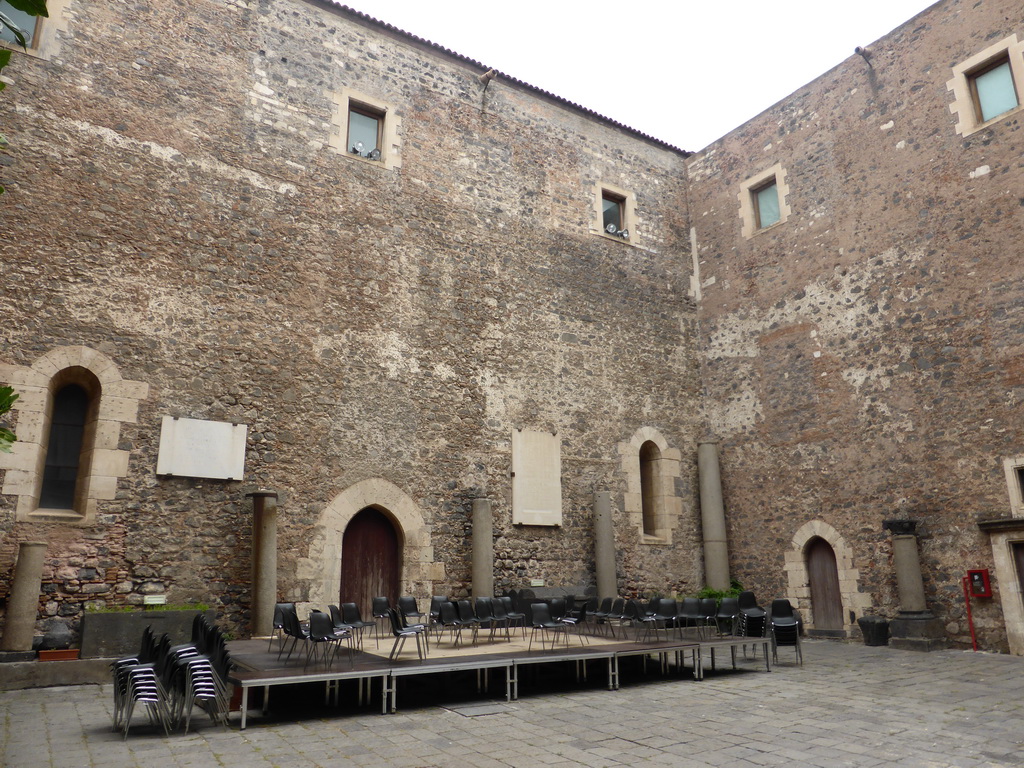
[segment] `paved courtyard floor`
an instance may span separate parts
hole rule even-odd
[[[163,736],[137,715],[127,741],[110,730],[111,688],[97,685],[0,692],[0,765],[9,768],[162,768],[336,766],[456,767],[609,766],[1024,766],[1024,658],[960,651],[921,653],[822,641],[806,641],[804,667],[794,664],[792,649],[780,649],[780,662],[769,675],[753,662],[741,663],[741,671],[719,671],[698,683],[688,677],[628,679],[621,690],[609,693],[592,674],[588,686],[567,686],[533,693],[524,687],[521,700],[508,704],[494,697],[431,705],[409,700],[397,714],[382,716],[378,710],[343,710],[282,706],[267,718],[255,717],[246,731],[238,731],[236,713],[230,731],[212,725],[204,714],[196,731]]]

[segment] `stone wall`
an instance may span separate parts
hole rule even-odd
[[[88,525],[18,514],[16,495],[0,494],[0,574],[10,574],[19,539],[48,540],[45,613],[75,624],[85,603],[139,603],[147,593],[165,593],[172,604],[196,600],[215,605],[225,623],[244,633],[248,623],[251,512],[244,492],[258,486],[280,490],[280,598],[308,600],[314,582],[303,575],[325,508],[346,489],[374,477],[401,489],[422,515],[436,567],[406,584],[422,596],[468,588],[471,498],[485,492],[495,503],[496,587],[593,583],[591,519],[594,488],[627,493],[618,446],[643,428],[655,428],[684,459],[675,491],[681,503],[672,546],[643,545],[631,517],[616,515],[620,583],[636,591],[696,590],[702,581],[694,459],[700,419],[694,309],[680,265],[689,239],[684,154],[501,76],[484,87],[479,66],[326,5],[286,0],[249,4],[206,0],[126,6],[75,0],[66,9],[60,54],[49,61],[16,54],[0,113],[11,148],[0,167],[4,194],[3,359],[14,376],[60,345],[80,345],[109,357],[125,379],[149,385],[135,423],[121,425],[116,448],[129,452],[128,472]],[[249,424],[245,482],[156,477],[160,417],[165,415]],[[510,513],[510,435],[518,427],[559,432],[562,446],[564,524],[561,529],[512,528]],[[385,164],[337,152],[340,99],[352,91],[385,103],[396,137]],[[629,244],[594,231],[595,187],[606,182],[636,195],[637,224]]]
[[[700,331],[708,423],[719,433],[734,574],[768,598],[788,595],[810,611],[806,582],[790,580],[806,539],[795,535],[813,522],[828,531],[848,559],[843,600],[846,613],[894,615],[898,608],[889,534],[881,529],[885,518],[917,519],[927,599],[955,642],[970,642],[959,580],[968,568],[992,568],[988,537],[975,525],[978,517],[1010,513],[1001,459],[1024,450],[1024,307],[1020,245],[1024,233],[1021,111],[1017,111],[966,138],[957,132],[949,88],[953,66],[1010,34],[1024,35],[1019,3],[1008,1],[969,4],[942,1],[867,48],[869,59],[857,54],[688,160],[690,202],[700,256]],[[784,168],[789,216],[781,223],[744,238],[738,197],[743,181],[776,164]],[[983,648],[1006,649],[998,598],[975,603],[974,619]]]

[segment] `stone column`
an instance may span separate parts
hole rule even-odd
[[[31,651],[36,620],[38,613],[42,571],[46,546],[45,542],[21,542],[19,549],[13,581],[8,600],[5,625],[0,651]]]
[[[945,633],[941,621],[928,612],[920,563],[915,520],[888,520],[883,522],[883,528],[893,533],[893,561],[900,604],[899,616],[890,623],[891,645],[896,648],[927,651],[946,647]]]
[[[595,511],[594,526],[595,566],[598,598],[618,596],[615,554],[614,529],[609,492],[596,492],[594,498],[594,507]]]
[[[730,584],[729,559],[724,506],[722,496],[719,461],[718,440],[711,438],[703,438],[698,445],[698,467],[700,500],[704,549],[705,577],[706,586],[718,590],[727,590]]]
[[[253,636],[269,636],[273,631],[273,617],[277,596],[277,492],[269,490],[262,490],[247,494],[253,501],[252,558],[253,572],[252,632]]]
[[[494,596],[494,561],[493,520],[490,500],[486,498],[475,498],[472,503],[472,594],[474,598]]]

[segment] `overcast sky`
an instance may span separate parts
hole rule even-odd
[[[926,0],[775,0],[721,0],[629,1],[617,0],[520,0],[514,3],[461,0],[339,0],[360,11],[684,149],[699,150],[847,58],[857,45],[866,46],[932,4]]]

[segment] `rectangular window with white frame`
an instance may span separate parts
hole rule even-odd
[[[748,238],[785,222],[791,212],[788,202],[789,188],[787,181],[787,173],[781,164],[777,164],[741,182],[738,198],[740,206],[741,231],[744,238]]]
[[[1018,41],[1016,35],[1011,35],[973,55],[953,68],[953,76],[947,83],[947,89],[953,93],[954,101],[948,108],[958,119],[955,129],[957,133],[965,137],[1019,112],[1024,96],[1024,43]]]
[[[31,49],[36,47],[37,27],[41,19],[15,7],[5,0],[0,0],[0,11],[6,18],[10,22],[20,30],[25,40],[25,47]],[[0,40],[15,46],[21,46],[14,33],[14,32],[5,25],[0,25]]]
[[[7,49],[22,53],[34,58],[50,60],[59,55],[62,40],[68,31],[69,18],[66,12],[72,0],[47,0],[46,5],[47,16],[34,16],[14,6],[7,0],[0,0],[0,12],[24,35],[25,43],[24,48],[12,30],[0,23],[0,49]]]
[[[1024,454],[1003,459],[1004,471],[1010,504],[1011,517],[1024,518]]]
[[[350,101],[349,107],[348,134],[347,144],[349,153],[372,160],[380,160],[382,153],[381,149],[383,128],[385,120],[385,113],[367,106]]]
[[[328,146],[332,151],[389,170],[401,167],[401,123],[394,106],[377,97],[350,89],[346,87],[331,93],[334,105]]]
[[[616,185],[607,183],[599,183],[594,186],[594,201],[592,231],[605,237],[636,245],[637,241],[637,229],[636,196],[632,191]]]
[[[767,183],[752,192],[757,229],[762,229],[780,222],[780,212],[778,190],[778,186],[773,176]]]

